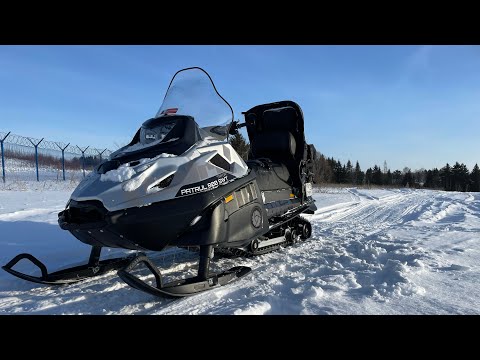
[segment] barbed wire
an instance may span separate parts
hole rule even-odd
[[[4,142],[5,145],[8,144],[16,145],[24,147],[35,148],[34,144],[39,144],[38,149],[52,150],[61,151],[62,149],[67,153],[74,155],[82,155],[83,150],[86,156],[99,157],[97,156],[107,157],[113,152],[108,149],[100,149],[84,146],[80,146],[68,143],[51,141],[43,138],[26,137],[19,135],[0,131],[0,140],[4,139],[6,135],[7,136]]]

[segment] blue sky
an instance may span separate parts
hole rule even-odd
[[[318,151],[342,161],[358,160],[363,170],[375,164],[382,166],[385,159],[390,169],[443,167],[446,163],[463,162],[471,169],[476,162],[480,162],[480,47],[467,46],[127,46],[0,46],[0,131],[99,148],[114,148],[129,141],[143,121],[155,115],[160,105],[171,77],[180,68],[199,65],[209,72],[221,94],[231,103],[238,119],[242,119],[241,112],[261,103],[289,99],[299,103],[304,112],[307,142],[314,143]]]

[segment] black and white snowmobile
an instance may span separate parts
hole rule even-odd
[[[178,71],[171,81],[162,104],[155,117],[144,122],[129,144],[113,153],[78,185],[58,219],[61,228],[69,231],[79,240],[93,247],[88,264],[49,274],[44,264],[30,254],[20,254],[2,268],[8,272],[23,279],[44,284],[63,284],[75,282],[113,270],[129,285],[155,295],[186,296],[225,284],[248,273],[251,269],[247,267],[237,267],[215,274],[209,272],[210,261],[216,249],[226,251],[234,249],[250,254],[261,254],[311,236],[311,225],[299,214],[312,212],[316,209],[311,194],[313,146],[305,143],[303,112],[296,102],[284,101],[255,106],[244,113],[246,123],[240,124],[235,120],[231,106],[217,91],[210,76],[201,68],[194,67]],[[159,270],[144,253],[137,253],[133,256],[99,261],[102,247],[160,251],[168,247],[198,248],[199,257],[198,276],[165,284]],[[228,142],[228,135],[245,126],[250,142],[249,160],[245,162]],[[43,276],[37,277],[18,272],[12,268],[20,259],[28,259],[40,268]],[[138,264],[144,264],[154,275],[157,286],[152,286],[131,273]]]

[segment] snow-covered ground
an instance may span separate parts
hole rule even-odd
[[[252,272],[238,281],[205,293],[182,299],[160,299],[131,288],[119,279],[115,272],[69,286],[51,287],[27,282],[0,271],[0,314],[308,314],[480,314],[480,193],[462,193],[404,189],[394,190],[334,189],[318,189],[314,195],[319,209],[315,214],[306,216],[313,222],[313,238],[294,246],[255,258],[215,259],[215,267],[223,269],[236,265],[246,265],[253,268]],[[30,185],[0,191],[0,264],[4,264],[19,252],[30,252],[46,263],[51,271],[86,261],[90,248],[57,226],[57,214],[64,206],[72,190],[67,183],[55,183],[33,191]],[[167,250],[166,252],[149,254],[169,277],[195,273],[196,254],[181,250]],[[36,274],[28,263],[20,262],[17,269]],[[117,256],[127,251],[106,249],[106,256]]]

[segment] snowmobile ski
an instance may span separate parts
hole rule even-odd
[[[207,246],[200,250],[200,261],[197,276],[181,280],[164,283],[161,272],[144,253],[137,254],[125,268],[118,271],[118,275],[122,280],[132,287],[158,297],[183,297],[193,295],[217,287],[225,285],[236,279],[243,277],[251,271],[251,268],[243,266],[238,266],[216,274],[209,274],[208,269],[211,255],[203,253],[212,251],[211,246]],[[152,286],[132,274],[131,271],[136,267],[143,263],[155,277],[156,287]]]
[[[59,285],[70,284],[107,273],[107,272],[120,269],[127,265],[131,258],[116,258],[99,261],[101,247],[93,247],[88,264],[69,268],[58,271],[52,273],[48,273],[46,266],[39,260],[30,254],[20,254],[13,258],[13,259],[1,268],[15,276],[25,280],[37,283],[49,285]],[[34,276],[19,272],[13,269],[16,264],[23,259],[29,260],[41,270],[41,277]]]

